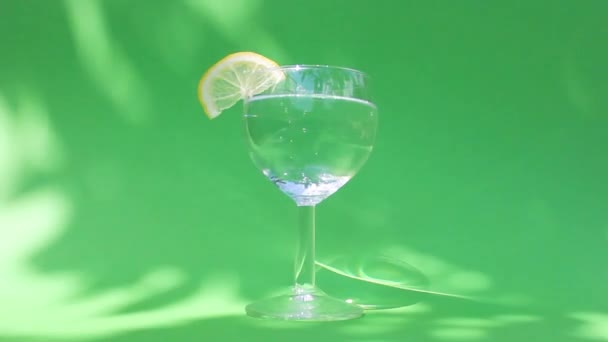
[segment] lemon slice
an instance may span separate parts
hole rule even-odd
[[[284,79],[284,73],[278,69],[277,63],[263,56],[253,52],[238,52],[225,57],[208,69],[201,79],[198,86],[198,97],[207,116],[212,119],[220,115],[223,110],[231,107],[240,100],[262,92]]]

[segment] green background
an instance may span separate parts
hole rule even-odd
[[[608,44],[608,1],[368,1],[326,0],[86,1],[0,0],[0,325],[0,341],[204,341],[237,340],[284,341],[608,341]],[[303,324],[255,320],[244,316],[244,305],[290,283],[295,241],[296,207],[257,171],[246,154],[239,105],[212,122],[206,119],[195,96],[198,79],[209,66],[230,52],[254,50],[282,64],[330,64],[359,68],[371,75],[381,121],[374,153],[357,177],[318,208],[318,249],[321,256],[387,253],[418,267],[427,275],[434,291],[468,298],[418,294],[417,304],[394,310],[372,312],[360,320],[321,324]]]

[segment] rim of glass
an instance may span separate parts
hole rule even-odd
[[[281,65],[274,67],[268,67],[263,70],[289,70],[312,69],[331,69],[360,74],[361,75],[369,79],[369,74],[360,70],[348,67],[320,64],[292,64],[290,65]]]

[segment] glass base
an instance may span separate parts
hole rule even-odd
[[[262,300],[251,304],[246,307],[246,311],[249,316],[260,318],[303,321],[328,321],[345,320],[358,318],[363,315],[363,310],[361,307],[347,303],[341,300],[330,297],[318,289],[311,286],[302,287],[297,285],[290,293]]]

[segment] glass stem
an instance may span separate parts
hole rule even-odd
[[[315,205],[311,206],[298,206],[299,214],[299,233],[298,246],[295,264],[295,284],[296,290],[303,290],[306,288],[310,288],[315,286]]]

